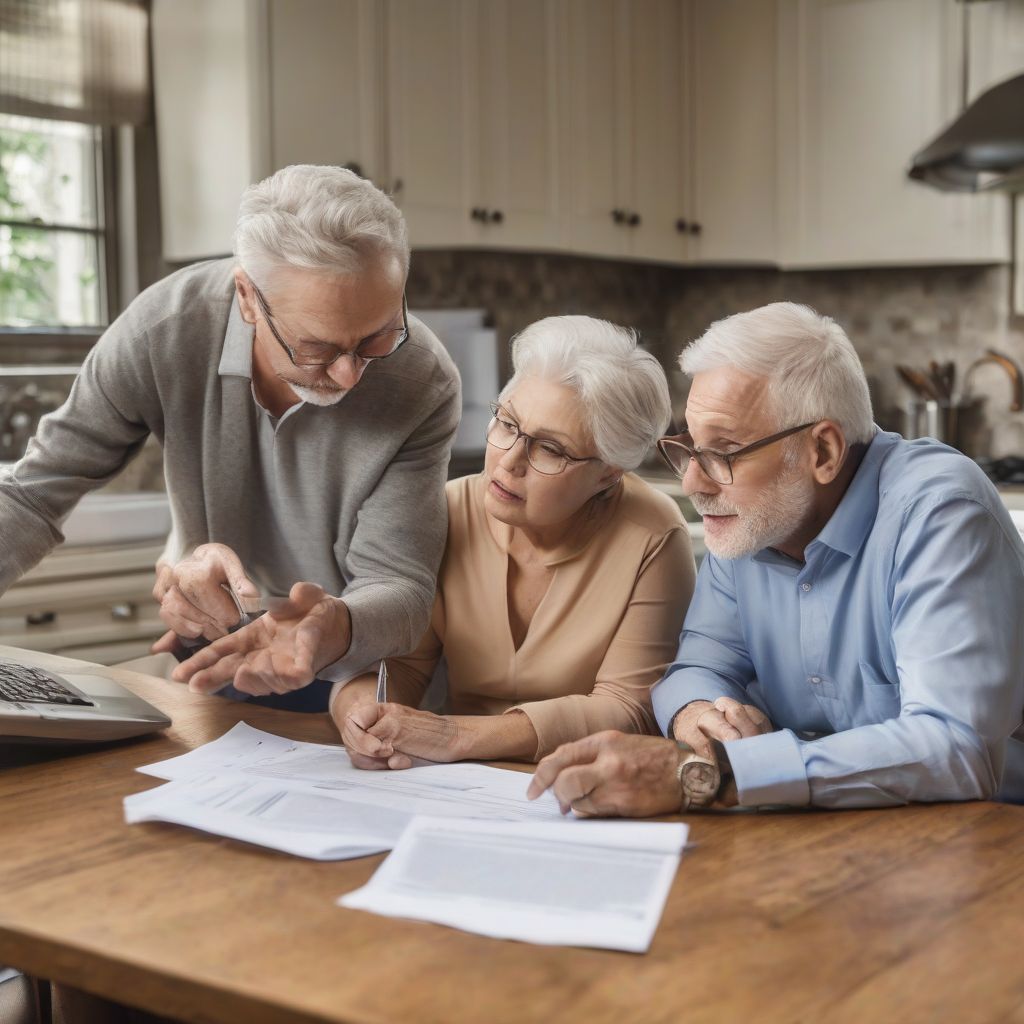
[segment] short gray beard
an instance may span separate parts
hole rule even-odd
[[[794,466],[777,479],[753,505],[742,511],[730,506],[721,494],[715,497],[692,494],[690,500],[701,515],[736,515],[728,535],[724,537],[705,536],[705,543],[709,551],[718,558],[733,560],[748,556],[766,548],[777,547],[793,536],[810,517],[815,494],[813,481],[803,476],[800,468]]]
[[[282,378],[303,402],[321,407],[328,407],[339,403],[348,393],[348,389],[319,388],[304,386],[286,378]]]

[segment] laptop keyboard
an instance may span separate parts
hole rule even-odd
[[[7,662],[0,662],[0,701],[65,705],[96,706],[91,702],[84,699],[65,685],[56,677],[38,668]]]

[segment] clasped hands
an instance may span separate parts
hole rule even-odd
[[[378,703],[368,700],[332,715],[354,766],[363,769],[405,769],[413,766],[416,758],[436,762],[450,762],[462,759],[462,732],[455,719],[395,703]]]
[[[344,601],[329,596],[319,585],[300,582],[292,586],[288,599],[276,601],[271,609],[249,624],[229,634],[239,620],[239,608],[225,588],[229,588],[241,602],[259,601],[259,590],[249,578],[238,556],[224,544],[205,544],[173,566],[165,562],[158,563],[154,596],[160,603],[160,616],[169,629],[152,647],[153,654],[173,650],[177,636],[213,641],[183,662],[172,673],[173,680],[187,682],[193,692],[212,693],[231,683],[241,692],[259,696],[296,690],[312,681],[318,669],[339,659],[347,651],[351,637],[351,620]]]
[[[675,742],[666,739],[608,731],[563,745],[539,763],[526,795],[533,800],[550,789],[557,798],[563,815],[571,812],[581,817],[644,817],[676,813],[680,809],[681,796],[677,773],[681,751]],[[710,760],[716,760],[711,740],[727,741],[773,732],[773,725],[759,709],[730,698],[720,698],[713,702],[699,700],[683,707],[673,722],[674,738]],[[723,791],[711,808],[734,806],[737,801],[734,787]]]

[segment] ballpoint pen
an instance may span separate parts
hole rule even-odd
[[[387,702],[387,672],[386,661],[382,658],[379,666],[376,691],[376,701],[378,704]]]

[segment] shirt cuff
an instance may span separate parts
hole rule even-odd
[[[807,806],[810,802],[810,789],[799,741],[791,730],[781,730],[769,734],[729,741],[724,744],[735,780],[740,806],[755,807],[770,805],[777,806]]]

